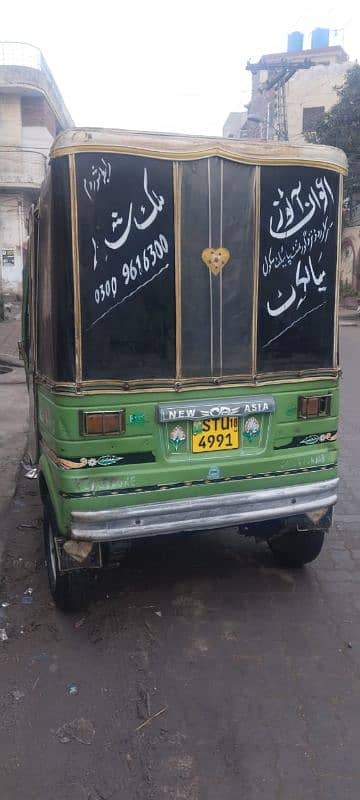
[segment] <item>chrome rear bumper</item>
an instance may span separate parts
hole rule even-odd
[[[71,539],[101,542],[139,538],[179,532],[187,532],[222,528],[303,514],[321,509],[326,510],[337,502],[338,478],[305,485],[218,495],[214,496],[172,501],[166,501],[102,511],[72,511],[71,516]]]

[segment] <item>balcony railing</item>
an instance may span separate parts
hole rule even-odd
[[[7,66],[19,66],[43,70],[45,64],[45,72],[48,68],[40,50],[36,47],[27,43],[13,42],[0,42],[0,64]]]
[[[61,94],[46,61],[38,48],[28,43],[14,42],[0,42],[0,67],[14,67],[37,70],[42,76],[41,81],[46,89],[62,119],[63,126],[66,127],[73,125],[73,121],[66,108]]]
[[[44,179],[45,175],[47,159],[42,153],[23,148],[8,147],[0,146],[0,187],[39,189]]]

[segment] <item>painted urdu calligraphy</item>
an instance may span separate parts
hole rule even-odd
[[[276,359],[284,358],[291,348],[292,354],[285,357],[294,364],[297,356],[301,364],[315,360],[315,355],[305,342],[310,340],[312,330],[318,325],[318,347],[330,351],[330,343],[332,339],[330,310],[333,306],[336,265],[338,188],[338,177],[329,170],[307,167],[269,168],[262,170],[259,299],[260,351],[277,353]],[[275,355],[264,356],[263,361],[269,363]]]
[[[101,162],[96,165],[92,165],[91,169],[90,178],[83,178],[83,187],[86,194],[90,200],[93,200],[95,195],[99,192],[101,186],[105,186],[110,183],[111,175],[111,165],[109,161],[106,162],[104,158],[101,158]]]

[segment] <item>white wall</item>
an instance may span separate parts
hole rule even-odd
[[[22,139],[21,143],[22,147],[32,149],[43,152],[47,156],[52,144],[53,138],[47,128],[34,126],[28,127],[24,126],[22,129]]]
[[[0,94],[0,144],[2,145],[21,146],[21,104],[19,96],[7,94]]]
[[[26,189],[23,193],[20,187],[31,188],[33,197],[38,193],[45,174],[46,160],[53,139],[46,127],[40,126],[22,127],[21,104],[21,96],[3,93],[0,97],[0,276],[0,291],[9,296],[22,293],[23,247],[27,240],[26,220],[29,212],[30,202],[26,196]],[[4,264],[2,250],[15,250],[15,265]],[[13,187],[13,191],[9,192],[9,187]]]
[[[299,70],[291,79],[286,86],[289,139],[293,140],[294,144],[301,144],[306,141],[302,134],[303,124],[303,108],[324,106],[326,112],[339,101],[335,88],[343,85],[346,73],[352,65],[349,61],[342,63],[331,63],[327,66],[318,65],[307,70]]]
[[[23,200],[20,195],[14,195],[2,193],[0,207],[0,265],[2,281],[2,290],[4,294],[21,294],[22,290],[23,248],[27,240],[27,234],[25,222],[29,211],[30,205],[29,201]],[[15,262],[14,266],[3,264],[2,249],[14,249],[15,253]]]

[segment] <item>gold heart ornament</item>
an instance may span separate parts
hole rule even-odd
[[[205,248],[202,252],[201,256],[203,261],[212,273],[212,274],[217,275],[219,274],[228,262],[230,258],[230,251],[226,248]]]

